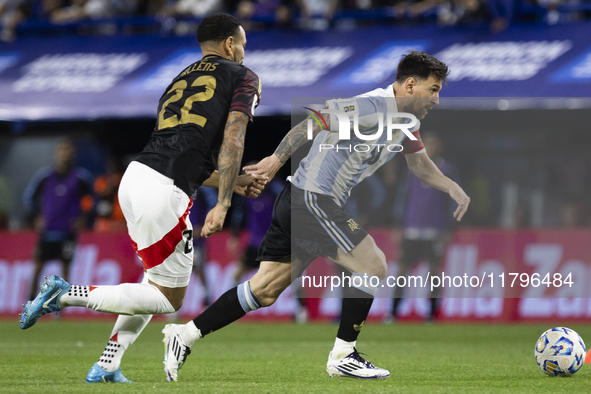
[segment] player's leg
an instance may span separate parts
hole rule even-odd
[[[420,241],[412,240],[405,238],[403,238],[401,246],[401,253],[399,261],[399,269],[397,273],[397,277],[406,277],[414,265],[418,263],[422,255]],[[405,290],[405,287],[395,286],[394,289],[394,293],[392,303],[392,320],[397,319],[399,307],[402,301]]]
[[[251,279],[229,290],[224,294],[196,318],[184,325],[177,325],[169,324],[163,329],[165,348],[165,370],[168,381],[176,381],[178,377],[178,371],[184,363],[187,356],[190,352],[190,348],[198,339],[239,319],[247,313],[258,308],[271,305],[292,280],[291,247],[290,231],[291,223],[290,194],[290,186],[287,186],[277,197],[273,210],[272,223],[259,248],[257,260],[261,261],[259,270]],[[300,261],[295,261],[293,265],[298,266]]]
[[[433,240],[426,241],[425,249],[427,254],[427,258],[429,263],[429,271],[432,276],[439,275],[444,258],[445,247],[445,243],[442,237],[439,237]],[[438,286],[431,291],[430,298],[430,311],[426,321],[430,323],[434,321],[437,311],[439,300],[438,298],[440,291]]]
[[[142,315],[128,316],[120,315],[117,320],[104,350],[99,359],[91,368],[87,375],[86,380],[87,383],[99,383],[103,382],[122,383],[132,383],[122,375],[120,364],[122,357],[131,344],[136,340],[152,318],[152,315]],[[147,278],[145,275],[142,283],[147,283]]]
[[[173,313],[181,307],[191,273],[193,255],[192,240],[192,228],[187,216],[191,203],[190,198],[173,184],[172,180],[152,170],[146,166],[133,162],[125,173],[119,189],[119,200],[127,222],[130,237],[145,267],[149,283],[122,284],[114,286],[73,286],[57,276],[50,277],[42,284],[40,294],[25,306],[21,323],[21,328],[25,329],[35,324],[39,317],[47,313],[59,311],[63,307],[80,306],[102,312],[125,315]]]
[[[74,257],[76,246],[76,242],[77,242],[75,234],[71,234],[60,244],[60,259],[62,267],[62,278],[67,282],[69,282],[69,272],[71,263]]]
[[[272,305],[291,282],[291,265],[287,262],[275,262],[265,261],[260,264],[259,271],[249,280],[226,292],[196,318],[184,325],[169,324],[163,329],[165,348],[165,370],[168,381],[176,381],[178,377],[178,370],[182,367],[191,348],[197,340],[236,321],[251,311],[264,307]]]
[[[43,258],[44,250],[43,252],[44,244],[43,246],[44,241],[40,240],[33,253],[34,272],[31,283],[28,300],[33,300],[37,294],[38,284],[39,277],[46,261]]]
[[[363,240],[347,253],[340,249],[334,261],[352,272],[351,281],[351,288],[347,290],[348,298],[343,298],[342,305],[341,320],[334,345],[327,362],[327,371],[330,376],[349,377],[368,379],[382,379],[391,375],[387,370],[375,366],[360,356],[356,349],[356,342],[361,330],[364,326],[380,282],[387,275],[387,268],[385,256],[370,235],[366,235]]]

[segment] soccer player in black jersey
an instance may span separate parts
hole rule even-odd
[[[57,276],[48,277],[36,298],[25,306],[20,323],[22,329],[30,328],[43,315],[70,306],[81,306],[102,312],[120,314],[106,348],[98,362],[93,365],[86,378],[86,382],[130,382],[121,373],[120,363],[123,353],[135,340],[154,314],[173,313],[181,308],[191,274],[193,261],[192,227],[188,217],[194,191],[201,185],[219,188],[218,204],[207,214],[201,235],[207,237],[221,230],[234,191],[246,197],[256,197],[264,187],[266,177],[259,175],[239,175],[246,128],[260,100],[261,84],[257,75],[242,65],[247,36],[237,19],[227,14],[215,14],[204,19],[197,29],[197,37],[204,57],[182,71],[167,88],[159,101],[156,126],[151,139],[143,151],[127,168],[119,188],[119,198],[133,246],[143,263],[145,275],[141,283],[112,286],[83,286],[71,285]]]

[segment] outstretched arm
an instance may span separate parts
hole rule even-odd
[[[224,132],[224,137],[218,158],[219,183],[218,201],[217,205],[208,213],[202,230],[201,235],[207,238],[217,232],[221,231],[226,214],[231,204],[231,198],[239,171],[243,153],[245,133],[249,119],[249,117],[246,113],[239,111],[231,111],[228,116]]]
[[[284,165],[294,152],[302,146],[308,141],[307,134],[307,126],[308,120],[312,117],[308,117],[298,124],[287,133],[272,155],[263,159],[257,164],[244,167],[245,172],[252,174],[258,174],[267,176],[269,181],[273,178],[277,171]],[[322,130],[317,122],[312,122],[313,138]],[[324,117],[330,130],[330,116]]]
[[[456,220],[460,221],[467,210],[470,202],[470,199],[461,187],[455,182],[443,174],[426,153],[405,154],[406,160],[409,168],[418,178],[428,185],[449,194],[452,199],[458,203],[458,207],[453,215]]]

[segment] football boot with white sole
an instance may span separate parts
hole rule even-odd
[[[330,377],[338,376],[339,377],[345,377],[361,379],[384,379],[390,376],[390,372],[384,369],[377,367],[361,356],[361,355],[355,348],[354,351],[348,355],[339,359],[332,359],[332,351],[329,355],[326,369]]]
[[[178,381],[178,370],[180,370],[191,351],[189,346],[187,346],[181,335],[182,327],[181,325],[173,324],[167,324],[161,332],[165,335],[163,340],[165,349],[164,364],[165,366],[164,371],[166,374],[166,381]]]

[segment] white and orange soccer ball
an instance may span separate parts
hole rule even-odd
[[[550,376],[570,376],[577,372],[583,365],[586,353],[586,348],[582,339],[574,330],[564,327],[554,327],[544,332],[539,338],[535,347],[535,356],[537,364],[543,372]]]

